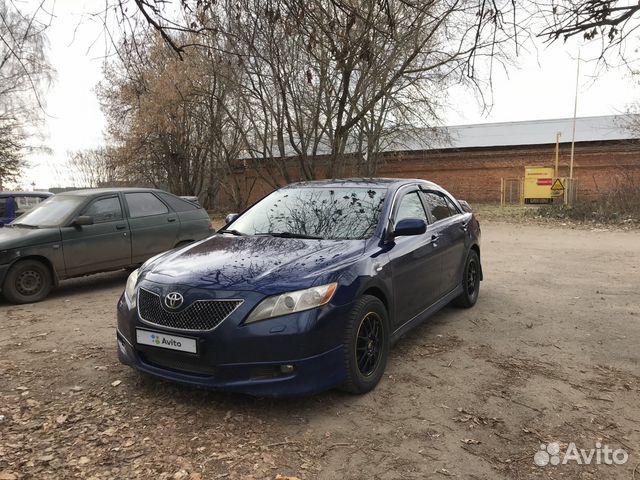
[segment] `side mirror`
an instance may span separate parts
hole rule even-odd
[[[462,208],[463,211],[468,213],[472,213],[472,209],[470,205],[467,201],[463,200],[458,200],[459,203]]]
[[[427,226],[426,222],[424,220],[415,218],[407,218],[399,221],[396,225],[393,234],[394,237],[403,236],[410,236],[419,235],[425,233]]]
[[[227,225],[231,223],[236,220],[239,216],[239,214],[237,213],[231,213],[226,216],[225,221]]]
[[[77,217],[73,220],[73,225],[81,226],[92,225],[94,224],[94,216],[82,215]]]

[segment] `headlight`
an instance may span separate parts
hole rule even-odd
[[[245,323],[252,323],[257,321],[311,309],[321,306],[329,302],[333,296],[337,288],[337,283],[330,284],[269,297],[263,300],[250,314]]]
[[[139,269],[135,269],[128,277],[125,289],[125,295],[132,307],[136,307],[136,286],[139,274]]]

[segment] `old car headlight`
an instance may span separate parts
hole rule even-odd
[[[333,296],[337,288],[337,282],[325,285],[268,297],[261,302],[251,313],[245,322],[246,324],[270,318],[311,309],[321,306],[329,302]]]
[[[132,307],[136,307],[136,286],[139,274],[139,269],[135,269],[128,277],[125,289],[125,295]]]

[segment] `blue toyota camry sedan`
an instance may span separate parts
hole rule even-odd
[[[276,190],[239,215],[230,215],[224,228],[212,237],[153,257],[131,274],[118,305],[117,347],[120,361],[148,374],[172,381],[214,389],[273,396],[314,394],[337,386],[359,395],[374,388],[384,373],[391,343],[448,303],[469,308],[477,302],[481,277],[479,224],[465,202],[460,202],[436,184],[421,180],[379,179],[356,179],[298,183]]]

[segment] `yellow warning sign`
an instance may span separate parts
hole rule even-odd
[[[565,188],[560,178],[556,178],[554,182],[551,187],[551,190],[554,191],[563,191]]]

